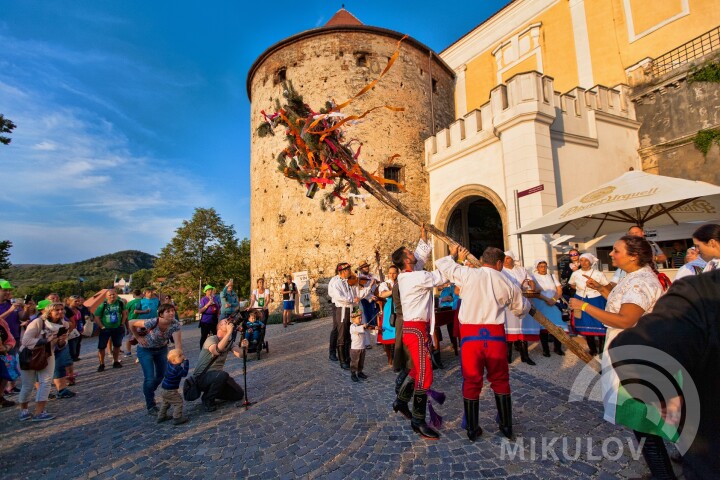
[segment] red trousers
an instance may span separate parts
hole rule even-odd
[[[463,397],[472,400],[478,400],[482,390],[484,370],[487,370],[487,378],[493,391],[499,394],[510,394],[508,360],[504,325],[487,324],[489,325],[460,324],[461,348],[461,368],[463,379]]]
[[[433,377],[429,347],[429,337],[428,333],[429,323],[422,321],[412,321],[404,320],[403,325],[403,334],[402,341],[410,353],[412,359],[413,367],[409,374],[411,378],[415,379],[415,391],[426,391],[432,386]]]

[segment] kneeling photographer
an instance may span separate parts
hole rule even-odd
[[[242,349],[238,346],[232,346],[236,335],[236,329],[241,329],[241,325],[235,325],[224,318],[217,324],[217,334],[209,336],[205,341],[199,356],[198,363],[193,373],[199,390],[202,394],[202,402],[206,411],[211,412],[216,410],[215,400],[238,401],[244,399],[244,391],[230,375],[223,370],[227,357],[230,350],[237,358],[242,358]]]

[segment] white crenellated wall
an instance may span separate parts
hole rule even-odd
[[[520,73],[491,91],[489,102],[479,109],[469,112],[436,135],[425,140],[425,164],[429,173],[431,221],[442,230],[458,199],[454,192],[472,190],[471,186],[478,186],[477,191],[491,191],[505,206],[504,225],[506,233],[516,230],[514,190],[520,191],[542,184],[545,190],[519,199],[522,226],[540,217],[564,202],[616,177],[632,168],[639,169],[637,130],[639,126],[624,86],[612,89],[600,86],[587,90],[576,88],[564,95],[553,90],[553,79],[536,72]],[[527,266],[536,258],[552,258],[547,235],[529,235],[523,237],[524,262]],[[517,250],[517,236],[508,234],[506,246]]]

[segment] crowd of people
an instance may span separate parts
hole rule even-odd
[[[688,477],[719,471],[718,458],[707,453],[720,450],[715,428],[720,427],[720,414],[713,410],[720,397],[719,382],[706,381],[720,356],[720,333],[717,324],[720,277],[720,225],[705,224],[693,233],[694,246],[682,254],[684,262],[672,287],[655,266],[668,258],[634,226],[614,244],[610,257],[616,270],[611,281],[598,269],[598,260],[592,253],[569,250],[570,261],[557,276],[551,273],[547,259],[536,259],[531,269],[523,268],[514,252],[488,247],[472,265],[469,250],[456,244],[450,247],[450,254],[435,261],[435,270],[424,269],[433,250],[423,227],[415,251],[403,246],[394,251],[386,279],[381,270],[373,276],[366,261],[353,273],[350,263],[340,262],[327,288],[334,307],[328,358],[348,371],[352,382],[368,379],[364,369],[366,349],[380,343],[396,373],[393,410],[409,419],[412,430],[428,440],[441,437],[433,420],[432,399],[442,405],[445,395],[433,390],[433,368],[437,368],[435,310],[449,307],[456,312],[457,325],[448,332],[460,340],[464,427],[471,442],[484,432],[479,424],[480,395],[486,378],[494,394],[499,432],[514,439],[510,376],[513,348],[520,353],[521,361],[532,366],[527,343],[540,341],[543,355],[549,357],[551,340],[554,354],[564,355],[560,339],[554,337],[535,320],[538,313],[565,332],[585,337],[590,355],[602,356],[604,417],[607,421],[633,429],[652,474],[657,478],[675,478],[664,441],[677,442],[682,431],[684,414],[682,394],[657,405],[620,376],[613,363],[614,346],[648,345],[668,353],[688,369],[698,388],[703,415],[694,440],[683,459]],[[160,423],[172,418],[175,425],[186,423],[180,386],[183,378],[190,374],[176,308],[168,296],[161,301],[153,288],[133,291],[133,298],[125,304],[114,290],[108,290],[103,301],[91,312],[80,295],[71,295],[62,302],[56,293],[35,304],[29,299],[13,299],[13,286],[0,279],[0,408],[19,405],[19,421],[43,422],[55,418],[47,409],[48,399],[75,397],[70,387],[76,384],[74,362],[80,361],[80,346],[90,328],[97,328],[98,374],[105,371],[107,353],[112,357],[112,368],[122,368],[122,355],[130,358],[133,344],[143,375],[142,390],[147,411]],[[215,411],[217,401],[238,401],[244,398],[243,389],[224,369],[229,352],[241,359],[250,344],[260,342],[274,297],[260,278],[247,305],[239,300],[230,279],[218,296],[213,285],[206,285],[199,303],[200,353],[191,380],[206,412]],[[282,288],[284,312],[291,311],[297,289],[288,275]],[[292,315],[283,315],[283,326],[292,325]],[[670,258],[680,258],[677,247]],[[160,387],[160,405],[155,398]],[[241,310],[246,317],[238,321]]]
[[[593,253],[570,249],[568,262],[557,276],[549,271],[548,259],[535,259],[532,269],[523,268],[514,252],[488,247],[480,257],[481,266],[468,263],[469,250],[456,245],[450,247],[450,255],[435,261],[435,271],[423,269],[432,251],[424,228],[414,253],[404,246],[394,251],[387,278],[370,274],[364,261],[354,275],[350,263],[340,262],[327,290],[334,307],[328,358],[350,372],[353,383],[367,377],[363,371],[364,350],[373,343],[369,333],[379,323],[377,342],[385,347],[389,362],[398,373],[393,410],[410,420],[411,428],[424,438],[437,439],[441,434],[425,421],[429,398],[435,397],[432,387],[436,336],[435,313],[444,307],[456,309],[459,331],[449,333],[460,338],[464,422],[469,440],[474,440],[483,432],[478,423],[479,399],[485,376],[495,396],[499,432],[513,439],[509,368],[514,347],[527,365],[535,365],[528,352],[528,342],[540,342],[543,356],[550,357],[550,342],[556,355],[564,355],[562,344],[535,320],[537,312],[568,334],[584,336],[591,356],[600,356],[603,368],[603,392],[606,421],[631,428],[642,446],[643,455],[655,478],[675,478],[664,441],[676,442],[682,429],[677,399],[658,405],[630,395],[613,367],[612,348],[613,344],[650,344],[676,354],[678,344],[671,337],[647,339],[636,333],[639,329],[664,331],[672,328],[659,320],[669,318],[668,310],[656,311],[663,301],[685,304],[685,311],[670,310],[697,328],[685,333],[676,322],[673,332],[692,339],[697,356],[686,362],[705,374],[719,355],[717,313],[694,309],[688,313],[687,302],[699,295],[692,282],[704,285],[703,303],[711,305],[720,301],[715,269],[720,261],[720,225],[706,224],[693,233],[694,246],[682,252],[679,242],[669,258],[680,268],[674,286],[655,266],[669,259],[656,244],[646,239],[642,228],[634,226],[614,244],[610,257],[616,270],[612,280],[607,279]],[[702,472],[718,471],[717,457],[708,455],[709,446],[719,447],[711,427],[720,426],[719,414],[703,411],[703,426],[684,459],[687,478],[702,478]],[[716,381],[701,392],[705,408],[713,408],[711,399],[720,400]],[[707,383],[702,375],[694,380]],[[658,416],[646,414],[654,408]],[[687,359],[687,352],[675,357]]]
[[[47,409],[47,400],[73,398],[77,393],[69,388],[77,384],[74,363],[79,361],[82,340],[89,341],[92,333],[96,329],[98,363],[97,373],[105,372],[107,356],[112,357],[112,369],[123,368],[122,360],[133,356],[132,347],[136,345],[135,353],[143,375],[142,390],[148,415],[157,416],[158,424],[169,419],[169,409],[176,426],[189,420],[183,413],[183,397],[179,391],[183,377],[188,375],[189,363],[183,352],[181,325],[175,304],[169,295],[159,296],[154,288],[134,289],[130,301],[124,301],[114,289],[107,289],[102,300],[92,312],[81,295],[72,295],[61,301],[58,294],[52,293],[36,304],[29,298],[13,298],[14,289],[8,280],[0,281],[0,409],[20,405],[19,420],[37,422],[53,420],[56,416]],[[263,303],[262,294],[254,295],[254,302],[260,308],[248,312],[246,322],[230,321],[248,303],[240,301],[229,280],[218,297],[210,284],[205,287],[198,312],[201,341],[198,363],[192,373],[206,411],[215,411],[215,400],[243,400],[244,391],[224,369],[225,360],[230,350],[238,357],[242,351],[235,341],[256,342],[265,325],[259,320],[270,301]],[[161,388],[160,404],[156,400],[157,388]],[[34,409],[29,408],[34,393]],[[17,394],[17,401],[10,399]]]

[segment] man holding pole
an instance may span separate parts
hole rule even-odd
[[[421,238],[415,253],[404,247],[398,248],[392,255],[392,261],[401,271],[397,279],[403,315],[403,325],[402,342],[407,348],[412,359],[413,367],[402,385],[396,401],[408,403],[414,383],[413,404],[411,426],[415,432],[426,438],[433,439],[439,438],[439,433],[426,424],[427,391],[431,388],[433,378],[429,347],[429,334],[435,329],[433,288],[446,282],[439,271],[427,272],[422,269],[433,248],[427,241],[427,234],[423,224],[421,231]]]
[[[451,255],[438,260],[435,264],[445,277],[460,287],[461,302],[459,312],[461,347],[461,368],[463,379],[462,389],[468,439],[474,441],[482,432],[479,423],[479,398],[483,384],[484,370],[494,393],[500,420],[499,430],[508,438],[512,438],[512,414],[505,332],[505,312],[508,308],[514,315],[520,317],[532,311],[531,304],[522,294],[521,289],[501,273],[505,254],[499,248],[489,247],[482,253],[482,268],[472,268],[460,265],[456,261],[464,262],[469,253],[467,249],[456,244],[450,246]]]

